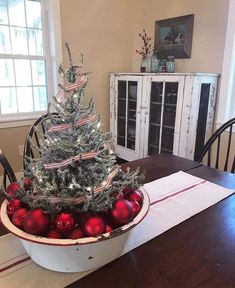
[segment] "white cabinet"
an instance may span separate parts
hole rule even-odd
[[[193,159],[195,154],[199,152],[212,132],[218,74],[196,73],[163,73],[159,74],[147,73],[110,73],[110,129],[113,134],[114,150],[118,157],[129,161],[141,158],[158,153],[169,153],[191,159]]]

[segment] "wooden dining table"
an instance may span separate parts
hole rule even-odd
[[[84,287],[155,287],[163,288],[173,287],[177,288],[202,287],[214,288],[217,287],[235,287],[235,196],[232,195],[169,230],[83,278],[67,286],[67,288]],[[145,175],[144,183],[155,180],[179,171],[184,171],[190,174],[212,182],[230,189],[235,189],[235,175],[230,173],[219,171],[190,160],[167,154],[161,154],[122,164],[123,171],[130,167],[131,169],[140,168],[140,172]]]

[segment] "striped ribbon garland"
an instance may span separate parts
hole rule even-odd
[[[84,196],[76,197],[65,198],[53,197],[49,197],[41,195],[34,195],[33,198],[35,200],[41,200],[46,199],[52,203],[56,204],[61,203],[66,203],[79,204],[84,202],[86,198]],[[108,189],[111,185],[113,179],[119,170],[118,168],[117,168],[108,175],[106,179],[105,183],[101,184],[93,189],[94,194],[96,194],[100,192],[104,189]]]
[[[48,132],[53,132],[60,131],[64,130],[69,129],[72,127],[72,124],[58,124],[60,125],[55,125],[51,126],[48,130]],[[96,114],[89,114],[91,115],[87,115],[89,116],[83,119],[78,120],[75,125],[76,127],[89,123],[91,121],[95,120],[96,118]]]
[[[80,88],[87,82],[88,78],[87,76],[83,75],[82,75],[79,80],[74,83],[71,84],[64,87],[67,92],[70,92],[76,89]],[[59,91],[55,97],[57,100],[61,98],[61,96],[64,96],[64,92],[62,89],[60,92]]]
[[[85,160],[93,159],[106,149],[106,147],[103,147],[105,148],[99,151],[95,151],[89,152],[82,154],[77,155],[69,158],[60,162],[45,164],[43,164],[45,169],[50,170],[50,169],[61,168],[66,166],[72,163],[72,161]]]

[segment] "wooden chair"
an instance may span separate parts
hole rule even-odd
[[[235,118],[232,119],[223,124],[210,138],[204,146],[203,150],[201,152],[194,160],[198,162],[204,162],[207,156],[207,165],[214,168],[234,173],[235,167],[235,137],[233,132],[233,128],[235,128]]]
[[[0,161],[2,165],[3,169],[3,186],[6,190],[7,184],[7,180],[8,178],[9,183],[17,181],[15,174],[13,170],[6,157],[2,151],[1,149],[0,151]]]
[[[53,115],[57,116],[59,114],[55,112],[54,113],[48,114],[43,115],[35,121],[35,122],[31,127],[26,137],[24,148],[23,159],[23,164],[24,170],[26,169],[27,157],[29,157],[36,158],[40,156],[40,152],[37,148],[41,149],[40,148],[40,141],[45,133],[45,122],[49,117],[49,115]]]

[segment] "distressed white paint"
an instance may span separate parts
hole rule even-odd
[[[137,84],[142,86],[139,91],[139,88],[137,97],[139,110],[138,111],[138,124],[136,134],[139,151],[136,150],[134,156],[131,150],[117,145],[116,136],[114,139],[115,152],[118,152],[118,156],[127,160],[133,160],[148,156],[148,145],[150,114],[151,82],[163,82],[163,92],[162,103],[164,103],[164,88],[166,82],[179,82],[178,89],[176,113],[174,135],[173,154],[190,159],[194,158],[198,117],[201,91],[201,86],[203,83],[207,84],[211,84],[208,108],[205,141],[209,138],[212,133],[215,105],[218,74],[198,73],[163,73],[159,74],[155,73],[119,73],[117,74],[111,74],[111,81],[113,89],[110,90],[110,107],[113,118],[115,114],[114,119],[110,119],[110,128],[115,136],[117,133],[117,126],[113,125],[113,122],[117,124],[117,116],[115,115],[117,107],[113,103],[117,97],[117,79],[127,80],[134,76],[136,82],[138,78],[142,80]],[[161,131],[160,136],[159,142],[161,145]],[[162,131],[162,119],[161,121],[161,129]],[[163,112],[161,116],[163,118]]]

